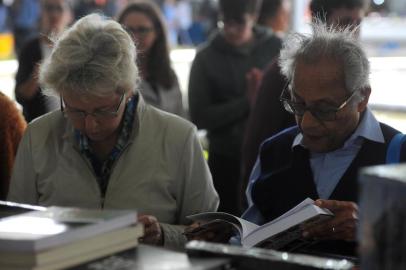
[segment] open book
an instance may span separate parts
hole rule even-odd
[[[205,223],[198,228],[208,228],[210,224],[214,223],[225,222],[232,225],[237,232],[241,240],[241,244],[245,247],[251,247],[256,246],[277,249],[283,248],[289,250],[293,250],[303,245],[309,243],[301,239],[302,231],[303,226],[322,222],[327,219],[332,217],[333,213],[327,209],[321,208],[315,205],[312,199],[308,198],[279,217],[271,221],[260,226],[248,221],[230,214],[221,212],[207,212],[188,216],[189,219]]]

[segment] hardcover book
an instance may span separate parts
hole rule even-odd
[[[0,252],[36,252],[70,243],[111,231],[137,224],[137,215],[135,211],[123,210],[97,210],[73,208],[55,207],[50,207],[43,210],[36,210],[6,217],[0,219]]]
[[[18,270],[22,269],[41,270],[48,270],[63,269],[113,254],[138,246],[138,238],[143,235],[143,226],[139,224],[135,226],[126,227],[79,240],[73,242],[37,252],[8,252],[0,251],[0,269],[7,270]]]

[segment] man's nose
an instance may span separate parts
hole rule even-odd
[[[308,110],[306,110],[303,115],[304,116],[299,117],[298,122],[299,126],[303,129],[315,127],[319,125],[320,123],[318,119]]]

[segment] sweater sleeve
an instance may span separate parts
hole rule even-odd
[[[34,169],[34,163],[32,157],[33,155],[32,150],[30,129],[27,128],[19,145],[13,169],[13,171],[10,183],[10,187],[7,199],[14,202],[31,204],[35,205],[38,204],[38,199],[36,185],[36,173]]]
[[[210,211],[216,211],[219,203],[218,196],[214,188],[210,172],[206,162],[203,156],[201,147],[197,137],[196,128],[191,128],[184,146],[182,158],[178,170],[179,185],[178,186],[178,215],[176,225],[161,224],[164,232],[164,236],[165,246],[183,246],[187,239],[181,234],[186,226],[192,222],[185,217],[192,214]]]
[[[215,103],[211,96],[211,90],[213,90],[214,84],[213,86],[208,75],[208,67],[205,66],[204,57],[205,56],[198,53],[196,56],[191,68],[189,83],[189,108],[192,121],[197,125],[199,129],[205,129],[212,130],[232,124],[239,121],[243,118],[247,117],[250,108],[246,94],[240,97],[236,97],[227,101],[219,103]]]

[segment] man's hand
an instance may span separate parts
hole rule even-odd
[[[358,222],[358,206],[353,202],[345,201],[327,200],[323,200],[319,199],[314,203],[319,207],[328,209],[333,212],[335,216],[331,219],[321,224],[316,225],[311,227],[305,228],[303,235],[306,238],[314,238],[320,240],[335,240],[356,241],[356,230]]]
[[[233,226],[224,222],[218,221],[214,221],[202,224],[196,222],[191,225],[185,229],[184,234],[188,240],[199,240],[212,242],[223,243],[227,243],[233,234]]]
[[[256,97],[258,92],[261,81],[262,81],[263,73],[260,69],[256,68],[252,68],[246,75],[247,87],[247,95],[249,102],[252,108],[254,106],[256,101]]]
[[[144,226],[144,235],[141,239],[140,237],[140,242],[143,243],[153,245],[161,246],[164,244],[164,240],[162,230],[160,225],[156,217],[149,215],[141,215],[139,216],[138,217],[138,221],[142,223]]]
[[[30,100],[31,99],[36,95],[39,89],[39,85],[38,81],[40,65],[38,64],[37,64],[34,69],[30,77],[24,82],[16,88],[16,93],[24,99]]]

